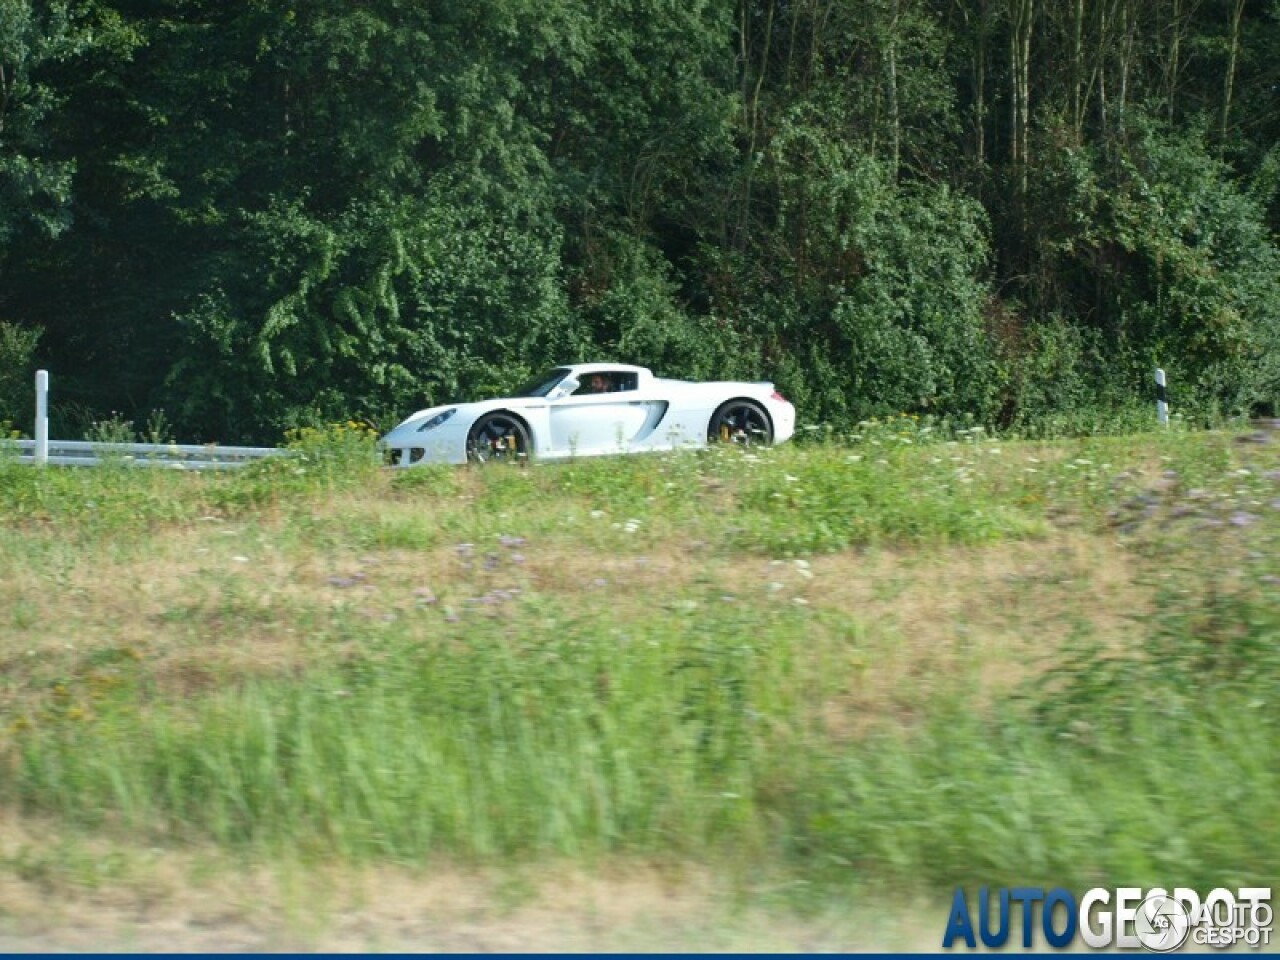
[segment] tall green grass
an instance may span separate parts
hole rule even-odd
[[[965,663],[946,676],[906,676],[892,696],[903,709],[842,728],[824,712],[849,687],[851,655],[875,626],[854,609],[839,614],[752,590],[728,592],[696,575],[621,609],[605,589],[531,590],[511,560],[491,575],[466,566],[458,585],[474,593],[455,615],[432,609],[383,621],[302,606],[253,611],[254,627],[309,632],[308,661],[242,673],[224,665],[180,698],[146,657],[107,647],[77,661],[64,689],[16,708],[23,683],[49,682],[34,666],[8,677],[0,799],[15,809],[142,838],[210,840],[234,849],[422,862],[441,857],[482,862],[639,853],[792,870],[821,881],[893,882],[926,890],[976,883],[1243,885],[1280,876],[1280,623],[1276,553],[1280,492],[1273,449],[1218,435],[1164,435],[1045,444],[920,435],[895,426],[840,445],[564,464],[528,470],[381,472],[360,448],[272,462],[231,477],[179,477],[124,470],[75,473],[0,466],[0,501],[11,511],[5,564],[46,557],[63,532],[83,564],[150,525],[180,529],[211,512],[272,529],[281,549],[300,559],[344,550],[425,552],[517,534],[554,558],[585,547],[598,557],[633,557],[698,541],[682,562],[715,565],[880,545],[903,551],[1048,536],[1060,525],[1123,541],[1160,600],[1156,616],[1141,615],[1148,642],[1123,648],[1087,632],[1047,657],[1055,668],[992,700],[975,696],[983,663]],[[235,630],[238,594],[215,586],[174,618],[219,614]]]
[[[1133,695],[1120,686],[1059,688],[1057,713],[1045,714],[1045,701],[1013,696],[978,712],[967,701],[972,674],[901,690],[919,717],[901,728],[882,719],[857,738],[834,736],[814,708],[840,687],[841,641],[815,640],[810,613],[785,607],[770,616],[725,614],[719,608],[607,627],[607,607],[583,617],[536,602],[501,619],[479,621],[426,643],[391,636],[341,667],[321,665],[298,676],[243,681],[230,676],[191,702],[149,697],[145,665],[139,664],[92,720],[65,717],[22,736],[6,793],[23,808],[157,838],[209,839],[238,848],[423,862],[441,856],[481,861],[633,853],[780,865],[832,881],[876,878],[931,888],[967,882],[1155,883],[1170,872],[1201,885],[1233,885],[1274,874],[1280,855],[1280,769],[1272,762],[1280,745],[1274,669],[1205,688],[1170,711],[1159,663],[1139,659],[1147,684]],[[1064,669],[1088,677],[1090,661],[1067,658]]]

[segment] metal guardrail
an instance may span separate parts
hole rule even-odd
[[[278,448],[179,444],[112,443],[88,441],[60,441],[48,440],[48,464],[70,466],[98,466],[104,463],[197,470],[233,469],[271,456],[288,455],[289,451]],[[36,464],[37,440],[2,440],[0,444],[0,460],[13,451],[17,452],[16,463]]]
[[[0,439],[0,463],[12,457],[18,463],[38,465],[93,466],[115,464],[197,470],[234,469],[263,458],[290,454],[286,449],[261,447],[179,444],[120,443],[87,441],[56,441],[48,439],[48,401],[50,377],[46,370],[37,370],[35,380],[36,403],[33,440],[16,440]]]

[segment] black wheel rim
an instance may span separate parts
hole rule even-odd
[[[737,405],[724,409],[718,417],[710,438],[713,442],[730,443],[742,446],[769,443],[769,426],[762,411],[750,405]]]
[[[523,427],[513,419],[505,416],[495,416],[482,421],[472,432],[468,442],[468,457],[471,461],[479,463],[500,462],[513,462],[524,459],[527,454],[527,442]]]

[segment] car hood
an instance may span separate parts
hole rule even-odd
[[[384,438],[415,431],[420,424],[449,409],[456,409],[457,412],[450,422],[469,423],[486,413],[502,409],[520,409],[547,403],[544,398],[499,398],[482,401],[442,404],[417,411],[407,417],[389,432]]]
[[[413,428],[425,421],[447,410],[462,406],[458,404],[444,404],[417,411],[407,417],[395,426],[389,433],[394,433]]]

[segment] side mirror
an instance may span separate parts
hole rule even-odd
[[[569,377],[559,383],[553,391],[552,399],[560,399],[573,394],[580,387],[580,381],[573,377]]]

